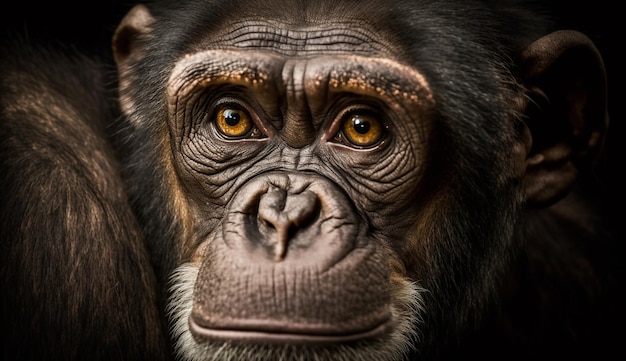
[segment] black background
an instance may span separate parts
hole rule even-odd
[[[606,145],[606,157],[598,171],[605,187],[601,191],[608,194],[607,201],[612,210],[610,214],[615,224],[621,225],[622,219],[626,214],[623,209],[626,191],[626,177],[622,171],[625,163],[621,156],[626,148],[626,133],[625,128],[626,103],[624,87],[626,58],[622,48],[626,45],[624,25],[626,21],[616,1],[603,0],[575,2],[563,0],[546,0],[542,2],[553,9],[560,22],[560,27],[580,30],[589,36],[596,44],[603,55],[608,77],[609,95],[610,129]],[[124,15],[133,5],[132,1],[110,0],[112,1],[98,0],[80,2],[35,0],[12,3],[10,7],[5,3],[0,12],[0,36],[7,36],[6,30],[19,30],[31,37],[55,39],[65,44],[71,44],[88,53],[110,56],[110,40],[115,27]]]

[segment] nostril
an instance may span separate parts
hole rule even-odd
[[[300,227],[297,225],[292,223],[289,227],[287,231],[287,239],[293,239],[295,236],[297,232]]]
[[[276,229],[276,228],[273,223],[270,222],[266,220],[262,220],[263,223],[266,227],[267,228],[274,230]]]

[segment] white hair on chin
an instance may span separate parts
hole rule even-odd
[[[395,302],[391,311],[396,324],[391,333],[380,339],[359,342],[347,345],[313,346],[266,344],[268,345],[216,343],[199,344],[195,342],[188,327],[188,318],[191,312],[194,286],[199,270],[199,266],[188,263],[178,267],[171,276],[171,293],[168,305],[168,318],[170,323],[171,335],[175,342],[175,351],[179,360],[190,361],[233,361],[237,360],[260,361],[274,360],[289,361],[347,361],[351,360],[368,361],[396,361],[404,359],[418,336],[415,327],[420,321],[420,316],[423,309],[422,289],[413,283],[404,279],[394,282],[393,289]]]

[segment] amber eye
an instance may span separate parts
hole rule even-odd
[[[383,127],[377,119],[373,117],[365,115],[355,114],[345,120],[342,127],[342,131],[345,139],[354,145],[361,147],[367,147],[375,144],[380,141],[383,135]]]
[[[245,136],[250,132],[254,125],[248,113],[244,110],[229,106],[224,106],[217,109],[216,116],[216,125],[218,130],[226,136],[236,138]]]

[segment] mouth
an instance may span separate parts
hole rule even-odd
[[[285,344],[324,345],[345,343],[376,338],[388,333],[392,327],[392,322],[390,312],[376,318],[368,327],[360,329],[348,329],[344,327],[328,325],[329,326],[309,325],[305,327],[291,324],[260,321],[254,325],[244,325],[233,322],[229,325],[225,324],[218,327],[209,327],[202,325],[191,315],[189,319],[189,329],[198,342],[215,341],[225,341],[237,343],[266,344]]]
[[[179,267],[172,275],[172,285],[168,311],[176,352],[183,360],[219,359],[220,355],[228,355],[223,359],[229,359],[233,355],[247,355],[242,358],[251,361],[281,360],[286,361],[319,360],[328,360],[330,354],[336,360],[387,361],[403,359],[408,351],[405,345],[414,343],[417,336],[415,325],[419,323],[417,316],[422,306],[421,289],[408,281],[394,287],[398,290],[397,301],[393,306],[385,308],[388,313],[373,313],[380,315],[378,319],[370,318],[371,322],[347,327],[345,321],[330,323],[323,327],[311,322],[306,323],[307,327],[296,327],[294,322],[269,322],[270,318],[246,323],[233,321],[232,318],[222,318],[221,323],[203,321],[197,322],[193,317],[193,293],[198,271],[197,265],[186,264]]]

